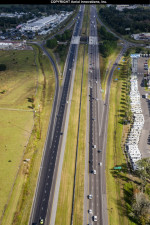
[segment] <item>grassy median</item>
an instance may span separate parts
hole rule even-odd
[[[51,65],[47,57],[42,54],[37,47],[34,47],[35,52],[31,51],[30,54],[26,51],[10,51],[10,55],[7,55],[7,59],[9,64],[9,69],[6,73],[7,80],[4,84],[3,88],[8,86],[6,94],[8,93],[6,100],[9,100],[4,104],[4,98],[1,107],[34,110],[36,111],[33,118],[33,114],[29,117],[30,112],[14,111],[5,111],[8,116],[8,121],[6,121],[7,127],[6,125],[4,136],[10,141],[6,144],[9,152],[13,152],[13,156],[9,155],[9,159],[6,153],[4,156],[6,161],[11,160],[11,162],[7,162],[9,166],[13,165],[13,168],[8,171],[13,179],[9,189],[9,196],[5,189],[4,196],[7,195],[7,203],[5,200],[5,212],[2,219],[2,225],[5,224],[21,225],[28,224],[28,221],[33,198],[37,180],[38,172],[40,167],[42,152],[44,145],[47,132],[49,118],[53,101],[55,85],[54,73]],[[8,172],[5,176],[4,184],[6,181],[6,176],[10,183]],[[10,147],[8,146],[12,144],[11,139],[16,140],[14,144]],[[12,177],[12,173],[15,167],[18,172],[15,171]],[[14,60],[11,61],[13,55]],[[14,98],[14,102],[10,100]],[[29,162],[25,160],[29,158]]]
[[[109,224],[113,225],[117,225],[124,224],[122,225],[131,224],[135,223],[131,222],[127,216],[126,206],[124,192],[124,188],[128,183],[130,181],[129,177],[127,167],[126,159],[124,153],[124,145],[130,126],[128,122],[125,126],[125,121],[127,120],[128,110],[128,90],[129,92],[128,85],[128,67],[126,59],[125,61],[121,61],[114,73],[111,86],[109,105],[109,117],[108,126],[107,143],[106,166],[106,176],[107,198],[107,204],[108,212]],[[123,170],[119,171],[115,171],[113,168],[116,166],[121,166]],[[120,70],[117,69],[120,68]]]
[[[70,225],[72,205],[73,187],[74,182],[75,162],[76,151],[77,137],[78,125],[79,113],[79,109],[81,89],[82,68],[83,64],[83,52],[84,46],[80,46],[79,51],[76,69],[76,73],[74,83],[73,95],[72,100],[70,114],[68,129],[67,139],[62,172],[58,203],[56,218],[55,224],[61,225]],[[85,148],[84,150],[85,138],[85,126],[83,130],[83,127],[85,122],[82,119],[80,122],[80,126],[79,149],[78,162],[79,163],[81,159],[83,159],[81,167],[85,168],[84,167],[85,162],[84,161],[84,154]],[[87,73],[85,73],[86,70],[87,72],[88,64],[87,57],[86,55],[85,65],[83,86],[84,84],[83,92],[83,96],[82,100],[85,101],[86,89],[86,85]],[[80,171],[82,174],[79,178],[79,164],[78,163],[77,167],[77,181],[76,186],[78,187],[81,178],[82,177],[83,180],[84,173],[84,168],[83,171]],[[81,114],[81,118],[86,117],[85,107],[86,106],[82,105]],[[80,188],[80,194],[76,195],[77,199],[82,192],[82,187],[84,190],[84,185],[83,181],[82,181]],[[79,214],[77,209],[79,205],[77,206],[75,202],[75,215]],[[83,201],[82,199],[80,203]],[[76,203],[79,204],[79,202]]]
[[[87,89],[88,69],[88,50],[87,46],[85,52],[84,65],[83,80],[82,93],[81,112],[80,116],[80,120],[79,139],[78,148],[77,167],[76,176],[75,193],[74,212],[73,224],[78,225],[82,225],[83,223],[83,209],[84,191],[84,187],[85,159],[86,138],[86,134],[87,114]]]
[[[100,53],[100,71],[101,83],[101,87],[103,92],[102,93],[102,98],[105,99],[105,95],[107,82],[108,76],[110,72],[110,70],[112,66],[115,61],[116,58],[119,53],[121,48],[119,46],[110,56],[106,57],[103,57]]]

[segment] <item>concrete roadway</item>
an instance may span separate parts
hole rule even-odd
[[[45,152],[43,156],[39,178],[38,182],[37,189],[35,196],[34,204],[33,204],[31,216],[29,225],[30,224],[40,224],[40,219],[44,219],[45,223],[43,224],[49,224],[49,220],[51,212],[52,203],[52,199],[54,191],[57,171],[56,172],[58,165],[59,160],[55,160],[57,159],[55,158],[59,158],[60,152],[60,150],[58,153],[58,147],[62,134],[62,130],[63,118],[65,118],[66,109],[67,105],[66,102],[69,90],[72,71],[77,46],[76,44],[71,44],[69,51],[69,55],[67,64],[66,75],[64,76],[64,80],[62,93],[60,101],[59,109],[57,115],[56,122],[54,128],[54,134],[52,138],[49,134],[47,138],[47,143],[45,148]],[[80,16],[76,24],[73,35],[76,36],[80,35],[81,29],[81,16]],[[83,11],[79,11],[80,15],[82,15]],[[51,138],[52,139],[52,143],[50,143]],[[51,201],[49,203],[49,199],[50,197]],[[54,118],[50,118],[53,119],[54,121]],[[55,172],[55,177],[54,175]]]

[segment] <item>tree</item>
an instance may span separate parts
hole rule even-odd
[[[146,179],[150,180],[150,158],[145,158],[143,159],[138,161],[137,164],[139,168],[140,169],[136,171],[137,175],[139,175],[143,181],[144,180]]]
[[[0,71],[5,71],[6,69],[6,65],[4,64],[0,64]]]
[[[57,45],[57,41],[55,37],[54,39],[48,40],[47,40],[46,44],[48,48],[52,49],[56,47]]]
[[[132,204],[132,213],[131,213],[134,218],[139,220],[140,224],[145,225],[150,223],[150,201],[148,197],[148,196],[141,192],[136,192],[134,196],[134,200]]]

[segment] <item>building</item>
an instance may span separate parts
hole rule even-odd
[[[29,23],[29,22],[23,26],[21,28],[22,31],[33,31],[35,32],[45,28],[48,28],[50,25],[52,23],[56,20],[56,16],[47,16],[49,17],[45,17],[34,22]]]
[[[134,9],[138,6],[136,5],[117,5],[116,8],[116,10],[123,11],[125,9]]]
[[[141,33],[137,34],[133,34],[130,36],[136,40],[145,40],[149,41],[150,39],[150,33]]]
[[[18,25],[21,27],[17,27],[21,29],[21,31],[29,31],[36,32],[40,33],[45,34],[51,31],[51,29],[48,30],[50,31],[42,32],[45,28],[51,28],[49,27],[53,28],[56,27],[56,26],[64,21],[69,15],[73,13],[74,12],[65,12],[67,13],[62,13],[58,15],[58,14],[47,16],[49,17],[44,17],[41,19],[39,19],[35,21],[35,19],[31,21],[31,20],[29,21],[25,24]]]
[[[11,13],[1,13],[0,16],[1,17],[16,18],[14,17],[21,18],[23,15],[22,14],[14,13],[15,14]]]
[[[26,43],[27,42],[22,41],[24,42],[14,42],[6,41],[2,42],[1,40],[0,45],[0,50],[5,50],[16,49],[20,49],[25,47]]]

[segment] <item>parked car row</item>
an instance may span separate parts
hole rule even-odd
[[[136,162],[141,159],[141,155],[138,145],[140,138],[141,133],[143,128],[144,122],[144,117],[142,113],[141,103],[140,98],[140,94],[138,90],[138,86],[137,73],[132,73],[130,81],[131,81],[130,97],[131,103],[131,110],[133,114],[133,117],[134,121],[128,137],[126,143],[126,150],[132,166],[133,170],[137,170],[137,166]]]

